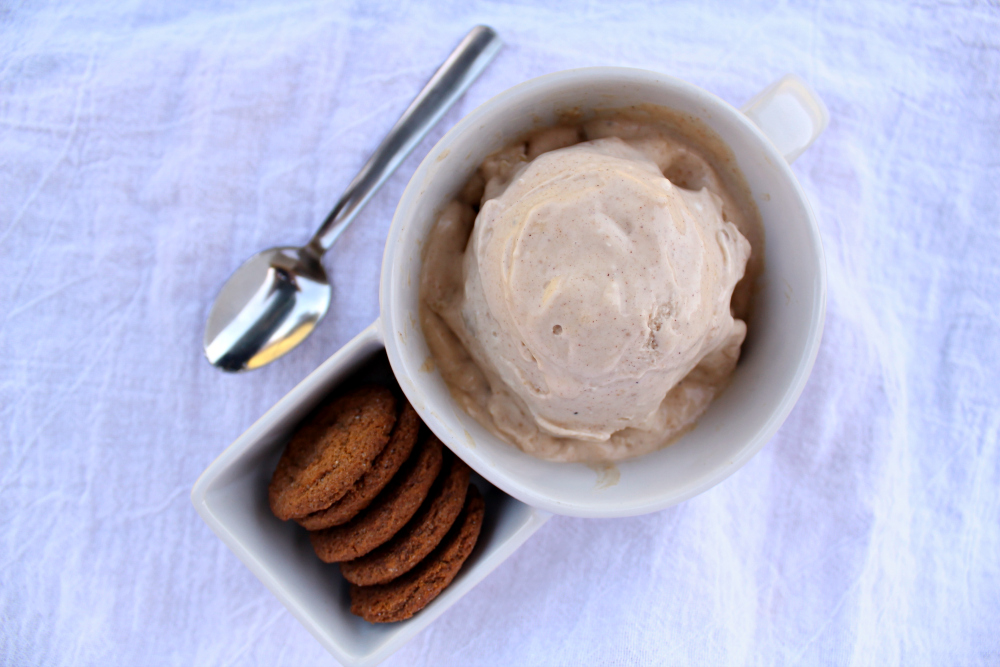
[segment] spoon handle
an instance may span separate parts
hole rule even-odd
[[[437,71],[411,104],[352,182],[306,247],[306,251],[318,257],[328,250],[378,189],[494,58],[502,46],[502,42],[493,29],[487,26],[476,26],[462,41]]]

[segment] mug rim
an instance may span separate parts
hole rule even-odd
[[[790,186],[803,210],[810,250],[816,263],[816,283],[805,344],[800,351],[794,375],[781,392],[781,397],[755,434],[742,444],[727,465],[719,465],[690,487],[643,502],[639,501],[607,508],[578,507],[520,484],[517,477],[480,460],[478,455],[452,443],[447,443],[479,473],[504,491],[533,506],[559,514],[586,517],[620,517],[648,513],[682,502],[711,488],[731,475],[753,457],[773,436],[788,416],[804,389],[817,357],[825,321],[827,282],[826,261],[817,220],[808,198],[787,162],[757,125],[739,110],[709,91],[672,76],[638,68],[600,66],[562,70],[530,79],[498,93],[471,111],[446,133],[427,154],[413,174],[394,213],[385,248],[380,279],[380,323],[390,363],[403,390],[419,391],[418,368],[412,368],[400,349],[413,344],[394,333],[403,330],[393,317],[394,296],[392,287],[400,253],[405,251],[398,242],[413,217],[404,214],[414,211],[423,193],[419,192],[429,173],[455,139],[500,107],[509,107],[523,97],[537,94],[538,89],[553,86],[576,86],[600,79],[613,79],[648,86],[662,86],[702,106],[736,121],[742,131],[752,136],[754,145],[780,173],[780,178]],[[447,411],[429,409],[423,399],[407,395],[428,426],[438,426],[437,432],[444,430]],[[422,338],[423,334],[417,324],[415,333]],[[449,397],[454,409],[462,409]]]

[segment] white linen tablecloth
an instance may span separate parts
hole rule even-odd
[[[787,71],[804,76],[830,106],[830,129],[793,166],[819,216],[829,267],[829,305],[822,348],[804,395],[776,437],[742,471],[712,490],[675,508],[628,520],[555,519],[460,602],[386,663],[390,665],[1000,665],[1000,404],[998,400],[1000,272],[1000,9],[996,3],[694,2],[657,6],[648,3],[198,2],[126,3],[17,3],[0,5],[0,510],[0,665],[331,665],[334,661],[198,518],[187,496],[200,471],[278,398],[377,316],[380,261],[391,215],[412,171],[445,130],[485,99],[532,76],[582,65],[625,65],[663,71],[704,87],[738,106]],[[244,258],[267,246],[304,241],[406,105],[465,32],[477,22],[493,25],[507,42],[502,55],[390,180],[325,260],[335,286],[331,315],[300,349],[265,369],[234,377],[210,368],[201,354],[202,327],[215,291]]]

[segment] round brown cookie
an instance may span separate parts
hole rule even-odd
[[[342,574],[351,583],[364,586],[386,583],[411,570],[441,542],[461,512],[469,485],[470,468],[459,458],[452,456],[452,463],[441,474],[437,483],[421,509],[407,525],[388,543],[357,559],[339,564]]]
[[[310,540],[318,558],[329,563],[353,559],[365,554],[390,540],[412,517],[422,504],[441,468],[442,462],[442,444],[432,436],[416,448],[407,464],[394,478],[392,482],[365,511],[346,524],[310,533]]]
[[[392,432],[388,443],[373,461],[369,469],[350,489],[344,496],[329,507],[297,519],[298,523],[308,530],[315,531],[346,523],[367,507],[384,488],[410,455],[418,437],[421,424],[420,418],[410,404],[403,398],[403,406]]]
[[[272,512],[282,520],[299,517],[327,508],[347,493],[360,476],[364,474],[377,454],[385,447],[396,419],[395,398],[390,390],[384,386],[368,385],[342,396],[315,411],[299,426],[278,463],[269,487],[269,499]]]
[[[408,573],[388,583],[374,586],[350,586],[352,613],[374,623],[399,621],[409,618],[428,604],[450,584],[473,549],[480,532],[484,511],[484,502],[475,486],[470,486],[463,512],[441,545],[416,568]]]

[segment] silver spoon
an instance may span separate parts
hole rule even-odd
[[[477,26],[460,43],[411,104],[352,182],[311,240],[303,247],[279,247],[263,251],[253,256],[232,275],[221,289],[210,312],[204,336],[204,349],[209,362],[223,370],[236,371],[258,368],[284,355],[309,335],[330,307],[331,288],[320,258],[335,242],[377,190],[500,51],[502,42],[493,30],[486,26]]]

